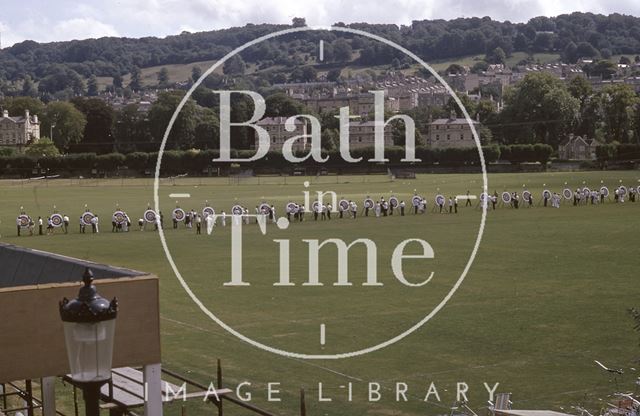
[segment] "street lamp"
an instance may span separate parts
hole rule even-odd
[[[118,306],[116,297],[111,302],[100,296],[92,283],[94,274],[86,267],[83,277],[84,286],[80,289],[77,299],[69,300],[65,297],[60,303],[60,315],[63,322],[66,345],[72,380],[80,385],[83,390],[86,410],[86,416],[99,416],[99,399],[101,386],[111,379],[111,370],[115,329]]]
[[[49,137],[52,142],[53,140],[53,130],[56,126],[55,122],[54,124],[53,122],[50,126],[50,137]]]

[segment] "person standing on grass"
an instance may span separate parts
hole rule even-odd
[[[466,195],[466,200],[465,207],[468,206],[472,206],[471,200],[470,197],[470,192],[471,191],[467,190]]]
[[[222,227],[226,227],[226,218],[227,216],[225,211],[222,211],[221,214],[221,225]]]
[[[404,200],[402,200],[399,205],[400,209],[400,215],[403,216],[405,215],[405,208],[406,204],[405,204]]]
[[[64,234],[68,234],[68,229],[70,220],[68,216],[65,214],[64,213],[63,218]]]
[[[331,220],[331,212],[333,208],[331,204],[330,203],[326,205],[327,215],[327,219],[330,220]]]
[[[215,219],[213,215],[208,215],[205,217],[205,221],[207,230],[207,235],[211,235],[212,231],[213,232],[215,221]]]
[[[138,222],[139,230],[142,231],[144,230],[144,220],[143,218],[139,218]]]
[[[20,217],[17,217],[16,221],[17,229],[17,236],[20,237],[21,235],[21,221]]]
[[[453,197],[450,197],[448,201],[448,206],[449,214],[452,214],[453,212]]]
[[[39,235],[43,235],[43,220],[41,216],[39,216],[38,219]]]
[[[199,214],[196,214],[195,220],[196,224],[196,234],[199,235],[201,234],[201,230],[202,220]]]
[[[53,233],[53,228],[54,230],[53,224],[50,217],[48,217],[47,220],[47,235],[52,235]]]
[[[80,216],[79,227],[80,234],[81,233],[85,233],[85,225],[82,216]]]
[[[28,230],[29,228],[29,235],[32,236],[34,235],[34,230],[35,224],[33,220],[31,219],[29,219]]]
[[[456,215],[458,212],[458,200],[457,196],[455,197],[454,198],[454,211]],[[467,200],[468,202],[468,199]]]
[[[357,216],[357,208],[358,208],[356,203],[354,202],[356,201],[352,201],[350,205],[351,205],[352,217],[355,220]]]

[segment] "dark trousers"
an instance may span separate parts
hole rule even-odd
[[[43,235],[43,225],[39,225],[39,235]]]
[[[403,216],[405,215],[404,208],[405,207],[401,207],[400,210],[400,215]]]

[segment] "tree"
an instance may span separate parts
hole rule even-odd
[[[226,61],[223,66],[223,70],[224,74],[229,75],[242,75],[245,73],[246,67],[245,61],[242,58],[242,57],[236,54],[231,57]]]
[[[25,150],[25,155],[34,158],[48,157],[55,156],[59,156],[60,154],[59,150],[55,145],[53,141],[46,137],[42,137],[38,141],[27,146]]]
[[[295,27],[305,27],[307,26],[305,18],[298,17],[294,17],[292,20],[292,26]]]
[[[144,151],[148,151],[152,150],[150,144],[152,140],[151,134],[149,130],[149,123],[145,114],[138,111],[138,106],[135,104],[129,104],[116,113],[113,131],[115,146],[116,150],[120,152]]]
[[[193,66],[192,69],[191,74],[191,78],[193,82],[196,82],[202,75],[202,71],[200,67],[198,66]]]
[[[44,109],[44,104],[38,98],[28,97],[8,97],[0,102],[0,106],[3,110],[7,110],[10,115],[20,116],[24,115],[26,110],[29,110],[31,114],[38,115],[42,113]]]
[[[461,74],[465,74],[466,72],[465,68],[458,64],[454,63],[450,65],[449,65],[445,71],[446,74],[456,75]]]
[[[519,83],[507,92],[505,96],[505,108],[501,114],[501,122],[505,125],[493,134],[499,133],[504,135],[503,140],[512,143],[546,143],[555,147],[564,136],[570,132],[576,124],[579,116],[580,102],[569,93],[566,86],[562,81],[547,73],[534,73],[528,75]]]
[[[98,86],[97,79],[96,77],[92,75],[90,79],[88,80],[87,89],[87,95],[90,96],[97,96],[98,94]]]
[[[497,46],[491,53],[487,54],[486,59],[487,62],[491,64],[500,64],[504,65],[506,61],[506,57],[507,57],[505,52],[502,48],[498,47]]]
[[[265,101],[266,107],[265,116],[270,117],[288,117],[306,113],[305,112],[304,105],[298,101],[293,99],[284,93],[277,93],[267,97]]]
[[[609,143],[615,141],[622,143],[626,143],[630,142],[635,120],[634,113],[640,101],[631,86],[624,84],[617,84],[619,85],[607,86],[601,92],[601,97],[602,113],[604,125],[605,140]]]
[[[26,75],[23,81],[22,90],[22,96],[36,97],[38,93],[38,92],[30,76]]]
[[[575,64],[579,58],[577,45],[572,41],[571,40],[565,47],[562,54],[562,60],[566,63]]]
[[[169,91],[161,93],[149,112],[149,121],[151,134],[156,144],[162,141],[170,120],[183,97],[184,92],[180,91]],[[195,102],[190,98],[185,104],[180,112],[173,125],[166,144],[166,149],[187,149],[192,148],[194,144],[196,121],[196,109]],[[241,120],[245,121],[249,118]],[[238,100],[231,100],[234,102]]]
[[[71,144],[78,143],[82,140],[84,131],[87,121],[83,113],[81,112],[71,104],[67,102],[49,102],[43,112],[41,126],[41,131],[47,133],[52,131],[53,135],[52,139],[58,148],[66,152]]]
[[[142,88],[141,79],[141,72],[139,67],[135,66],[134,66],[131,71],[131,78],[128,87],[132,90],[137,91],[135,90],[139,90]]]
[[[158,87],[163,88],[167,88],[169,84],[169,75],[168,71],[166,67],[162,67],[157,73]]]
[[[119,89],[123,87],[123,80],[121,75],[118,71],[113,77],[113,79],[112,84],[115,89]]]
[[[83,134],[81,146],[77,146],[79,150],[100,153],[105,153],[113,151],[114,145],[114,141],[112,133],[112,127],[115,115],[111,106],[107,104],[103,100],[96,98],[90,98],[76,97],[70,101],[77,109],[83,113],[87,121]]]
[[[327,76],[326,75],[328,81],[334,82],[338,81],[341,75],[341,69],[337,68],[335,68],[328,71]]]
[[[352,49],[350,44],[343,38],[338,38],[333,44],[333,53],[335,61],[340,62],[347,62],[351,61],[352,57]]]

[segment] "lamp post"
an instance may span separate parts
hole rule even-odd
[[[63,322],[65,339],[72,380],[82,387],[85,402],[86,416],[99,416],[99,411],[100,387],[111,379],[111,370],[116,317],[118,308],[117,299],[109,301],[98,294],[96,288],[92,283],[94,275],[88,267],[83,274],[84,285],[79,291],[78,298],[71,300],[64,298],[59,305],[61,318]]]
[[[56,126],[55,122],[54,124],[53,122],[50,126],[50,137],[49,137],[52,142],[54,138],[53,137],[53,130]]]

